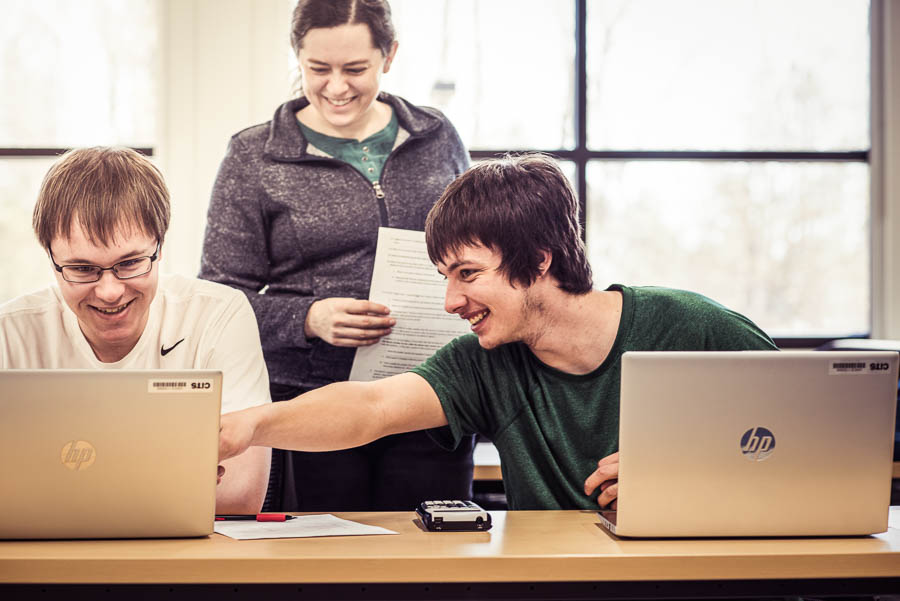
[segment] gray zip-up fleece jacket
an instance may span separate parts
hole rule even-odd
[[[280,105],[271,121],[243,130],[232,137],[217,176],[209,206],[200,277],[243,289],[255,310],[271,383],[310,389],[348,378],[355,350],[333,346],[319,339],[306,339],[304,325],[308,309],[314,301],[331,297],[368,298],[379,225],[423,231],[426,215],[448,184],[468,167],[468,155],[453,125],[438,110],[415,106],[398,97],[381,92],[378,99],[394,107],[400,127],[395,145],[383,168],[379,191],[351,165],[330,157],[306,141],[294,114],[309,103],[304,97]]]

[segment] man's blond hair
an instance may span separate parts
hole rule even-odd
[[[68,151],[55,162],[44,177],[33,213],[33,229],[41,245],[48,249],[52,240],[57,237],[69,239],[76,223],[80,226],[89,241],[107,246],[115,242],[117,234],[144,233],[163,241],[169,224],[170,214],[169,193],[161,173],[146,157],[131,149],[122,147],[92,147]]]

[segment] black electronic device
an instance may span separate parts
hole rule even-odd
[[[431,531],[488,531],[492,526],[490,514],[474,502],[465,500],[440,500],[436,501],[424,501],[416,508],[416,512],[421,519],[424,526]]]

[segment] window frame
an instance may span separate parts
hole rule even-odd
[[[869,330],[866,334],[848,335],[840,338],[870,338],[878,320],[876,306],[880,298],[876,296],[881,286],[881,275],[877,268],[881,265],[880,251],[883,241],[877,222],[883,211],[876,211],[882,204],[882,187],[875,184],[881,176],[880,162],[871,160],[878,133],[876,125],[882,120],[878,117],[883,89],[882,63],[879,59],[882,42],[880,26],[883,13],[883,0],[870,0],[869,22],[870,38],[870,148],[847,151],[641,151],[632,150],[602,151],[590,150],[587,143],[588,84],[587,79],[587,0],[572,0],[575,13],[575,109],[574,113],[575,147],[571,149],[492,149],[470,150],[470,156],[475,160],[497,157],[507,153],[544,152],[562,160],[572,162],[575,167],[575,190],[579,201],[582,238],[586,239],[587,187],[587,165],[593,161],[643,161],[666,160],[740,161],[755,162],[773,161],[836,162],[855,162],[868,164],[870,172],[870,260],[870,300]],[[808,336],[804,337],[779,337],[773,339],[779,348],[814,348],[834,339],[833,337]]]
[[[55,147],[0,147],[0,158],[23,158],[46,157],[57,157],[73,148]],[[154,155],[154,147],[130,147],[134,150],[146,156],[151,157]]]

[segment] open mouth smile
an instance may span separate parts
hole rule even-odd
[[[133,303],[134,299],[122,305],[116,307],[108,308],[103,308],[89,305],[92,309],[102,315],[114,315],[118,314],[122,312],[126,309]]]
[[[484,310],[480,312],[470,316],[466,318],[473,327],[482,321],[490,312],[489,310]]]
[[[331,105],[336,107],[340,107],[345,106],[351,102],[356,98],[355,96],[344,99],[339,99],[325,98],[326,101]]]

